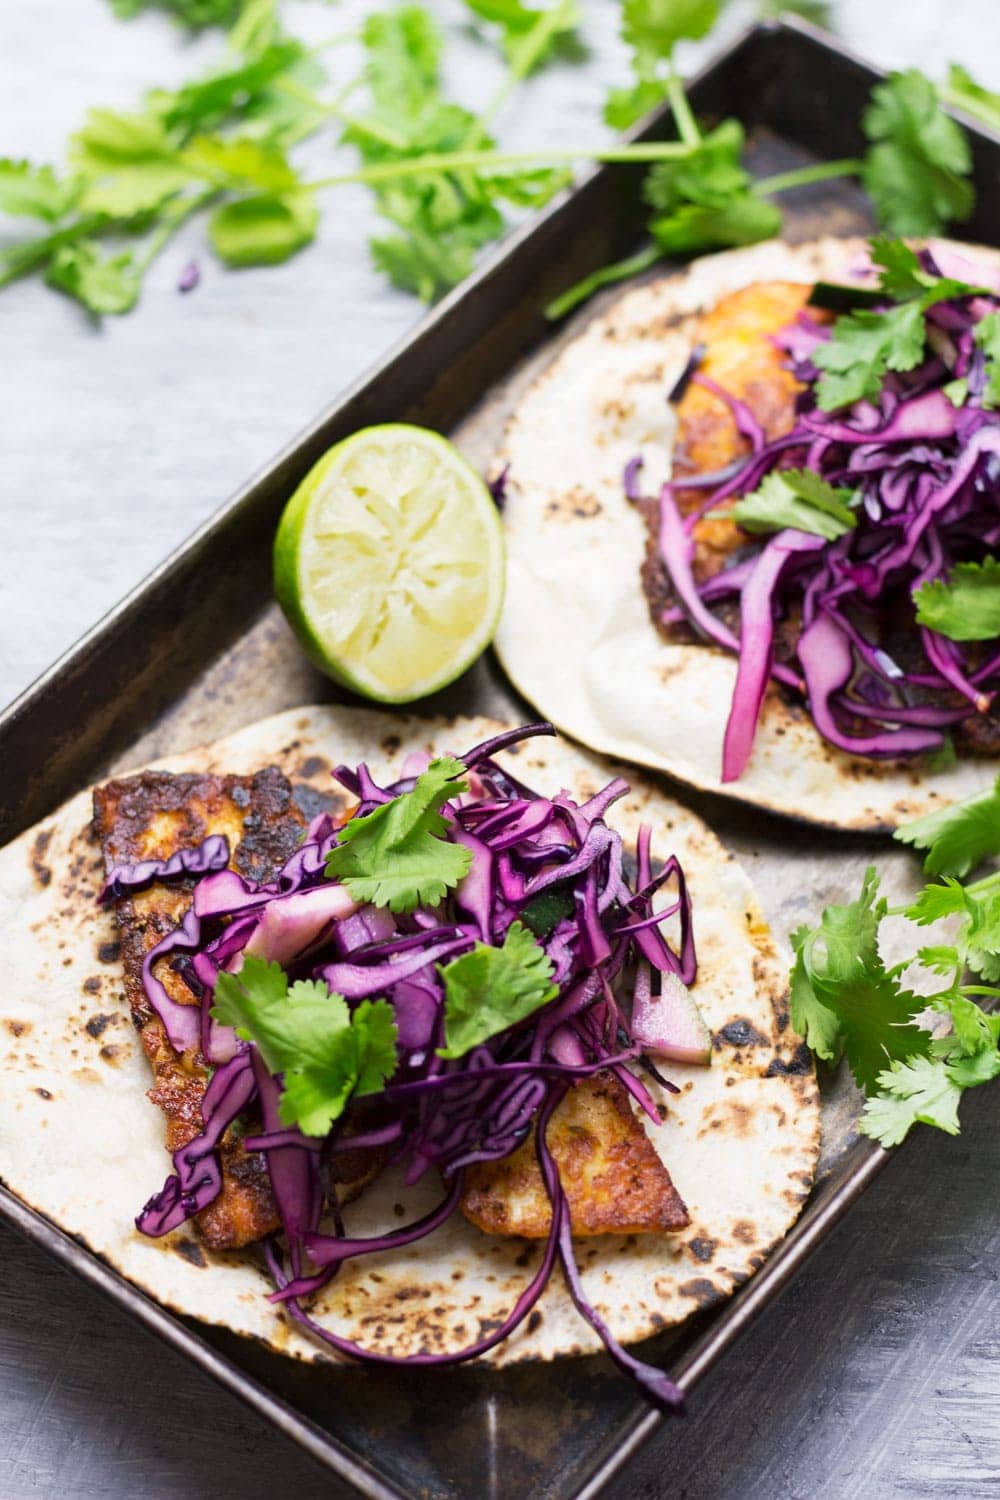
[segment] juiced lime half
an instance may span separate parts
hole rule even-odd
[[[411,425],[393,424],[363,429],[327,452],[303,481],[285,509],[274,542],[274,574],[277,599],[308,655],[322,671],[368,698],[391,703],[411,701],[450,683],[480,655],[495,633],[503,598],[505,564],[504,539],[497,509],[485,484],[451,444],[438,434]]]

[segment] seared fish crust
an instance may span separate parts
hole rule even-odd
[[[675,1231],[689,1224],[688,1212],[633,1108],[626,1087],[611,1073],[600,1073],[573,1086],[551,1116],[546,1138],[559,1172],[570,1210],[573,1235]],[[509,1156],[496,1162],[478,1163],[468,1170],[460,1207],[467,1219],[489,1234],[544,1238],[551,1226],[551,1209],[536,1157],[534,1132]]]
[[[94,822],[108,871],[115,864],[166,858],[181,849],[194,847],[212,834],[228,837],[232,868],[253,881],[269,880],[300,844],[306,821],[293,798],[290,782],[272,766],[248,777],[148,772],[94,789]],[[145,954],[180,923],[189,907],[194,879],[168,885],[156,884],[115,903],[121,938],[125,993],[155,1079],[150,1096],[167,1117],[166,1146],[172,1153],[198,1135],[203,1127],[201,1105],[209,1074],[202,1054],[176,1054],[160,1021],[148,1004],[140,974]],[[221,1144],[222,1192],[195,1220],[206,1243],[214,1249],[236,1248],[256,1241],[279,1226],[263,1155],[247,1152],[240,1137],[228,1131]],[[180,1003],[197,1003],[180,976],[165,962],[157,972],[171,997]]]

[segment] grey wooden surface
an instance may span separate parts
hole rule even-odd
[[[366,196],[350,189],[328,207],[319,244],[286,268],[235,275],[218,270],[203,255],[204,284],[186,299],[174,290],[180,269],[202,244],[195,228],[159,263],[139,311],[98,330],[56,295],[28,283],[0,294],[0,701],[9,700],[420,314],[414,302],[385,288],[366,263]],[[991,1496],[1000,1492],[1000,1316],[995,1291],[1000,1223],[995,1192],[1000,1166],[994,1095],[986,1089],[968,1102],[958,1142],[927,1132],[914,1139],[788,1293],[695,1395],[688,1420],[667,1427],[611,1491],[615,1498],[680,1496],[701,1500]],[[30,1246],[0,1228],[0,1497],[240,1497],[336,1495],[341,1489],[242,1407]],[[116,24],[103,0],[0,0],[0,153],[57,159],[66,133],[93,102],[127,106],[144,86],[180,80],[212,56],[213,43],[187,44],[161,19]],[[831,7],[835,24],[852,45],[887,65],[914,62],[936,72],[953,56],[995,87],[1000,79],[1000,36],[994,0],[843,0]],[[624,74],[611,3],[583,0],[591,52],[585,63],[557,68],[530,85],[505,124],[509,139],[591,139],[604,89]],[[290,20],[317,39],[351,27],[373,5],[345,0],[338,7],[288,0]],[[465,36],[453,67],[455,91],[476,102],[497,74],[490,56]],[[730,32],[750,15],[750,4],[735,0],[724,28]],[[459,16],[458,0],[431,0],[445,19]],[[337,70],[354,66],[345,48]]]

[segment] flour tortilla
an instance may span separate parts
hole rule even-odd
[[[680,275],[657,279],[621,296],[567,345],[531,388],[511,420],[502,459],[509,464],[505,509],[508,561],[506,604],[495,644],[506,671],[523,695],[560,728],[591,748],[665,771],[684,783],[817,823],[855,829],[884,829],[990,786],[999,768],[995,760],[967,759],[937,774],[924,763],[881,763],[840,752],[821,738],[803,706],[790,706],[773,693],[766,699],[751,760],[738,782],[720,781],[723,736],[736,674],[735,658],[717,647],[667,643],[652,625],[639,577],[647,533],[642,518],[623,494],[622,473],[629,458],[643,456],[642,492],[655,496],[667,476],[676,420],[665,398],[688,363],[696,319],[725,295],[758,281],[840,280],[868,263],[865,240],[828,238],[794,247],[775,241],[698,260]],[[1000,266],[999,252],[954,244],[953,250],[993,267]]]
[[[89,790],[0,852],[0,924],[6,936],[6,981],[0,993],[0,1174],[7,1186],[169,1308],[231,1329],[306,1360],[328,1358],[265,1299],[271,1285],[255,1252],[211,1253],[188,1226],[157,1242],[136,1232],[133,1217],[169,1171],[162,1113],[145,1097],[151,1078],[121,990],[113,914],[95,905],[103,869],[91,834]],[[635,1341],[723,1297],[749,1276],[796,1217],[808,1192],[818,1149],[819,1105],[812,1067],[787,1022],[785,957],[777,953],[745,875],[700,821],[639,777],[609,817],[631,844],[640,820],[654,825],[653,855],[679,854],[692,890],[699,968],[696,997],[716,1039],[711,1068],[669,1066],[683,1093],[666,1099],[667,1122],[651,1133],[691,1213],[691,1227],[674,1236],[603,1237],[579,1242],[579,1257],[592,1300],[622,1340]],[[540,1253],[521,1241],[487,1237],[458,1217],[415,1246],[350,1264],[313,1306],[319,1318],[373,1349],[392,1354],[461,1349],[512,1305]],[[277,715],[209,746],[159,763],[169,770],[244,773],[275,763],[295,782],[328,788],[330,765],[367,759],[376,775],[396,776],[409,750],[461,751],[498,730],[490,720],[428,720],[319,706]],[[497,1364],[594,1350],[599,1343],[574,1310],[557,1272],[539,1304],[540,1321],[517,1332],[487,1358]],[[533,739],[508,761],[529,784],[552,794],[563,786],[582,801],[620,769],[562,742]],[[345,1213],[350,1234],[379,1233],[417,1216],[441,1196],[437,1182],[414,1191],[386,1176]]]

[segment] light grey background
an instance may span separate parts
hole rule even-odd
[[[418,303],[386,287],[367,259],[368,204],[363,189],[343,189],[327,199],[319,242],[287,267],[230,274],[212,264],[199,226],[191,226],[156,266],[137,312],[96,328],[74,304],[31,282],[0,292],[0,701],[11,699],[421,315]],[[857,1496],[985,1497],[1000,1494],[999,1134],[992,1123],[998,1096],[984,1089],[968,1102],[958,1142],[927,1131],[912,1142],[787,1295],[695,1396],[687,1423],[670,1426],[613,1491],[616,1500],[668,1496],[697,1500],[845,1500]],[[0,1496],[125,1497],[316,1497],[340,1490],[256,1418],[32,1248],[0,1229]],[[0,153],[59,161],[66,135],[93,103],[128,107],[149,85],[177,83],[215,59],[218,40],[186,41],[162,17],[116,23],[105,0],[0,0]],[[1000,28],[996,0],[842,0],[831,7],[835,28],[855,49],[886,65],[916,64],[940,74],[949,58],[964,62],[985,84],[1000,85]],[[582,0],[591,52],[585,63],[552,68],[525,87],[500,127],[510,143],[594,140],[605,90],[626,76],[611,0]],[[290,27],[317,40],[353,28],[371,3],[286,0]],[[481,103],[500,75],[495,59],[468,34],[459,34],[451,69],[452,88],[468,103]],[[177,274],[193,255],[202,261],[203,284],[187,298],[176,293]],[[751,4],[735,0],[713,46],[753,15]],[[335,76],[349,77],[358,55],[348,45],[329,53]],[[316,172],[335,171],[328,143],[309,146]],[[458,0],[429,0],[443,19],[460,24]]]

